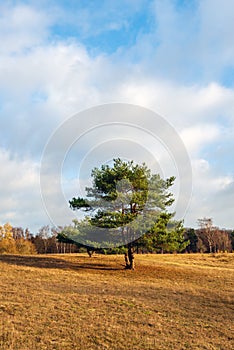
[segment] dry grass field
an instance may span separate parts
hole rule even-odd
[[[136,271],[123,270],[123,256],[109,256],[95,255],[92,259],[85,255],[15,256],[0,256],[0,350],[59,350],[78,349],[85,350],[108,349],[112,350],[185,349],[234,349],[233,333],[234,309],[234,254],[202,255],[136,255]]]

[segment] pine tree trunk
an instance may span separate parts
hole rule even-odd
[[[87,252],[90,258],[91,258],[94,253],[94,250],[87,248]]]
[[[134,248],[130,247],[129,246],[128,251],[129,267],[129,269],[134,270],[135,268],[134,253],[133,249]]]
[[[125,254],[125,269],[129,269],[133,270],[135,269],[134,252],[133,248],[130,246],[129,245],[128,250]]]

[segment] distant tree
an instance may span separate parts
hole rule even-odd
[[[201,218],[203,219],[198,219],[198,224],[200,228],[201,229],[197,230],[198,237],[202,240],[203,244],[207,246],[210,253],[212,253],[214,248],[215,248],[215,242],[216,230],[213,226],[213,222],[212,218]]]
[[[63,227],[57,227],[59,228],[53,227],[52,227],[51,231],[52,237],[51,236],[52,240],[53,244],[54,242],[55,252],[58,253],[60,252],[60,244],[57,238],[59,233],[61,232],[62,228]]]
[[[49,241],[50,236],[51,238],[51,233],[49,225],[45,225],[41,227],[38,232],[38,236],[40,239],[42,243],[44,248],[44,252],[42,252],[46,254],[48,249]]]
[[[198,233],[197,251],[197,252],[202,253],[204,253],[208,251],[208,248],[204,243],[203,241],[200,237]],[[196,230],[196,234],[197,233],[200,231]]]
[[[226,252],[224,251],[230,252],[232,249],[232,244],[230,235],[228,231],[223,229],[219,229],[218,227],[214,227],[215,234],[214,237],[213,241],[214,243],[214,252],[221,252],[219,251]]]
[[[37,234],[35,235],[37,236],[32,237],[31,240],[35,246],[37,253],[42,254],[53,253],[55,252],[56,254],[56,245],[54,241],[55,238],[53,236],[52,231],[49,225],[44,225],[39,229]]]
[[[0,226],[0,237],[1,241],[3,239],[11,239],[15,238],[13,236],[13,227],[8,223],[7,223],[2,226]]]
[[[116,242],[122,242],[118,245],[126,245],[127,249],[125,256],[125,268],[130,269],[134,269],[134,241],[150,229],[156,223],[160,213],[166,212],[168,206],[172,204],[173,200],[172,195],[168,190],[172,185],[175,179],[174,176],[164,180],[157,174],[152,174],[145,164],[140,165],[135,164],[131,161],[126,162],[118,158],[113,160],[113,166],[103,165],[100,169],[96,168],[92,171],[93,187],[86,188],[87,198],[74,198],[69,202],[72,209],[77,210],[82,209],[90,213],[86,220],[87,225],[81,227],[77,224],[77,232],[81,235],[86,231],[90,240],[90,246],[98,246],[98,242],[104,241],[111,246]],[[107,234],[105,229],[109,229]]]
[[[38,236],[38,234],[36,235],[32,238],[32,243],[34,244],[36,251],[38,254],[42,254],[46,252],[45,251],[44,243],[41,237]]]
[[[30,241],[23,238],[20,238],[15,241],[15,242],[17,254],[27,255],[36,254],[36,249],[33,243]]]
[[[14,240],[23,239],[25,238],[24,233],[24,229],[21,227],[12,227],[12,233]]]
[[[35,254],[36,252],[35,247],[32,242],[28,239],[25,237],[29,237],[24,231],[21,227],[13,227],[9,224],[8,223],[3,226],[0,227],[0,253],[11,254],[23,254],[21,255]]]
[[[194,228],[190,228],[185,231],[185,236],[186,238],[189,242],[188,246],[186,247],[186,251],[190,253],[196,253],[198,250],[198,237]]]
[[[33,235],[27,227],[24,232],[24,236],[26,240],[31,241],[33,236]]]
[[[234,251],[234,232],[233,230],[230,234],[231,241],[232,247],[232,251]]]
[[[7,223],[2,226],[0,226],[0,254],[14,254],[17,252],[14,238],[13,237],[13,233],[12,226],[8,223]]]
[[[232,243],[230,234],[227,230],[221,229],[213,225],[213,219],[209,218],[198,219],[198,223],[200,227],[196,232],[198,238],[206,248],[206,250],[210,253],[214,252],[215,253],[219,251],[231,251],[232,247]]]

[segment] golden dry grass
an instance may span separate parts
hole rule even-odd
[[[233,332],[234,297],[233,293],[234,269],[234,254],[202,255],[136,255],[136,271],[123,270],[123,256],[107,256],[97,255],[90,259],[87,255],[16,256],[0,256],[0,318],[0,350],[54,350],[79,349],[83,350],[116,349],[142,350],[159,349],[217,349],[222,350],[234,349]]]

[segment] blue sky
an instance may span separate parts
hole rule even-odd
[[[233,191],[234,175],[232,150],[234,145],[233,137],[234,131],[234,3],[228,0],[201,0],[187,1],[165,0],[75,1],[5,1],[0,4],[0,154],[1,169],[0,178],[0,223],[10,222],[14,225],[28,227],[34,232],[42,225],[49,222],[41,201],[40,188],[40,162],[44,147],[54,131],[71,116],[87,108],[102,104],[117,102],[136,104],[150,109],[164,117],[174,128],[183,141],[189,154],[193,171],[193,193],[188,211],[184,219],[187,226],[196,226],[196,220],[201,217],[213,217],[215,224],[222,227],[234,228],[233,215]],[[67,196],[73,192],[72,183],[67,188]]]

